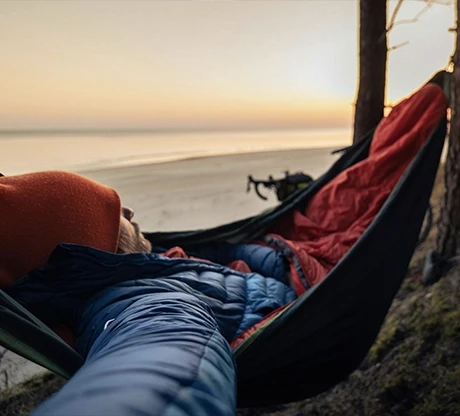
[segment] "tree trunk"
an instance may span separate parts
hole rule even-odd
[[[436,250],[442,257],[449,258],[457,254],[460,250],[460,64],[459,60],[460,54],[460,28],[458,17],[460,14],[460,0],[457,0],[457,28],[454,61],[454,69],[451,79],[451,116],[450,125],[449,142],[445,172],[445,191],[444,198],[442,202]]]
[[[359,80],[359,86],[355,109],[354,130],[353,144],[358,141],[370,130],[378,125],[384,114],[384,107],[387,61],[387,38],[386,33],[387,11],[387,0],[360,0],[360,25]]]

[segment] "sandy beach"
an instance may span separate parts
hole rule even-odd
[[[276,151],[195,158],[171,162],[149,164],[134,166],[124,166],[101,169],[79,171],[84,175],[114,188],[120,193],[123,203],[136,211],[135,219],[144,231],[158,231],[195,229],[214,226],[256,214],[277,203],[275,194],[264,190],[264,194],[270,197],[268,201],[261,200],[254,192],[246,193],[247,175],[251,174],[256,178],[265,179],[271,174],[276,178],[283,177],[285,169],[293,172],[302,171],[316,177],[322,174],[337,157],[330,154],[332,149],[307,149]],[[15,384],[44,369],[8,352],[2,363],[3,370],[10,367],[8,385]],[[5,380],[0,374],[0,389],[6,385]]]
[[[275,178],[283,177],[285,169],[291,172],[302,171],[316,177],[322,174],[337,157],[330,154],[331,149],[303,149],[274,152],[263,152],[191,159],[173,162],[114,168],[80,172],[84,175],[115,188],[120,193],[123,203],[136,211],[135,220],[140,224],[142,229],[148,231],[159,231],[193,229],[213,226],[250,216],[276,204],[276,198],[273,192],[264,192],[269,198],[268,202],[262,200],[252,191],[246,194],[247,175],[252,174],[255,178],[266,179],[271,173]]]

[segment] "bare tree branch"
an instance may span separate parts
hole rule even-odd
[[[434,4],[444,6],[451,6],[454,4],[454,0],[432,0],[431,3]],[[417,1],[426,3],[428,1],[426,0],[415,0]]]
[[[404,42],[397,44],[388,48],[388,52],[390,52],[400,48],[409,44],[411,43],[408,41],[404,41]]]
[[[404,0],[399,0],[395,7],[392,13],[387,26],[386,33],[383,35],[385,36],[395,27],[403,24],[407,24],[416,23],[424,13],[426,13],[433,5],[450,6],[454,4],[456,0],[415,0],[417,1],[425,3],[425,6],[415,15],[413,19],[406,19],[397,21],[397,16],[403,4]],[[395,45],[388,48],[388,52],[393,51],[409,44],[409,41],[406,41]],[[384,105],[385,111],[389,111],[393,108],[394,104],[390,102]],[[457,29],[457,27],[453,27],[448,29],[449,32],[455,32]],[[450,58],[448,66],[452,66],[453,56]]]
[[[395,27],[404,24],[409,24],[416,23],[421,17],[424,14],[435,4],[446,6],[452,5],[454,0],[444,0],[446,1],[438,0],[418,0],[424,2],[425,6],[411,19],[405,19],[397,21],[396,19],[404,1],[405,0],[398,0],[398,2],[396,5],[390,18],[390,20],[386,30],[386,35]],[[391,47],[388,50],[389,52],[397,49],[410,43],[406,41]],[[452,28],[448,30],[450,31],[456,30]]]
[[[387,27],[387,34],[395,27],[404,24],[409,24],[416,23],[420,18],[424,14],[435,4],[442,4],[435,0],[424,0],[425,6],[411,19],[407,19],[396,21],[397,16],[404,0],[399,0],[394,10],[390,19],[389,25]]]
[[[387,27],[387,34],[390,30],[391,31],[395,24],[396,18],[402,5],[404,0],[398,0],[398,2],[390,18],[389,23]]]
[[[427,3],[424,8],[421,9],[416,15],[413,19],[407,19],[394,22],[392,28],[404,24],[410,24],[415,23],[419,20],[421,16],[427,12],[433,5],[433,1],[427,1]]]

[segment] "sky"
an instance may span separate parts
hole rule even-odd
[[[140,1],[82,0],[50,1],[2,0],[0,4],[0,130],[45,130],[214,129],[265,129],[341,128],[351,126],[358,71],[358,4],[356,0],[264,0]],[[455,24],[453,6],[433,5],[416,23],[399,25],[390,33],[390,46],[409,40],[408,45],[392,51],[389,56],[388,102],[397,101],[416,89],[437,70],[445,68],[452,52],[454,37],[447,29]],[[412,19],[424,6],[423,1],[405,0],[398,19]],[[390,13],[397,2],[390,0]]]

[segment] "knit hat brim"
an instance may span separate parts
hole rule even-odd
[[[120,198],[115,190],[84,177],[70,172],[54,171],[47,171],[0,178],[0,285],[5,286],[11,284],[31,270],[45,265],[51,253],[59,243],[69,243],[85,245],[113,253],[117,251],[120,225],[121,205]]]

